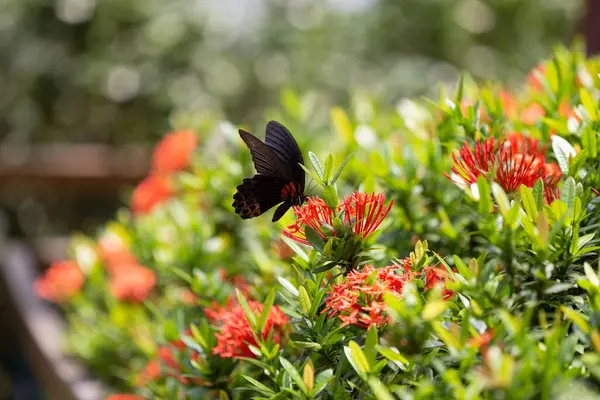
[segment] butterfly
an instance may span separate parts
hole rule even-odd
[[[250,133],[240,129],[238,133],[250,151],[257,174],[250,178],[245,178],[237,188],[237,192],[233,196],[233,204],[236,214],[240,215],[243,220],[259,216],[280,203],[273,216],[272,221],[278,221],[287,211],[291,207],[300,205],[307,199],[304,193],[305,183],[305,172],[299,164],[304,164],[302,154],[295,140],[289,130],[280,123],[275,121],[269,121],[266,127],[266,135],[264,143]]]

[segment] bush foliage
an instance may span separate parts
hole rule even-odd
[[[190,131],[172,132],[156,147],[153,173],[133,191],[130,210],[123,210],[93,238],[75,234],[71,247],[72,261],[54,265],[36,284],[39,295],[62,304],[69,326],[67,345],[115,392],[130,393],[130,398],[309,399],[485,399],[592,398],[600,393],[600,316],[599,227],[600,63],[561,48],[531,73],[518,92],[509,92],[497,83],[476,83],[466,76],[453,88],[442,87],[436,100],[402,100],[393,108],[380,99],[354,94],[351,108],[332,108],[327,126],[310,121],[315,106],[310,97],[285,91],[280,109],[270,111],[266,116],[281,121],[293,132],[305,155],[311,199],[273,224],[269,215],[243,221],[232,211],[231,197],[242,178],[253,174],[250,156],[231,121],[200,121],[182,113],[176,128],[195,128],[197,140],[190,139]],[[259,122],[251,132],[261,132]]]

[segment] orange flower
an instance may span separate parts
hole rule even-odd
[[[488,328],[484,333],[478,336],[470,338],[467,342],[467,346],[475,348],[485,349],[487,347],[494,337],[494,332],[492,328]]]
[[[306,204],[302,206],[294,206],[293,210],[297,218],[296,222],[288,226],[281,231],[283,235],[301,244],[310,245],[305,235],[304,226],[308,226],[312,228],[324,239],[327,237],[323,234],[322,229],[332,230],[333,212],[326,204],[323,200],[317,197],[309,197]]]
[[[170,198],[173,194],[173,190],[172,185],[168,177],[160,175],[151,175],[138,184],[133,193],[131,200],[131,209],[134,214],[143,214],[150,213],[154,208],[154,207]]]
[[[356,235],[365,238],[376,230],[383,221],[391,209],[393,202],[392,200],[387,207],[385,204],[385,197],[381,194],[369,194],[362,192],[356,192],[344,199],[342,204],[337,209],[343,212],[345,225],[352,225],[353,230]]]
[[[444,286],[445,282],[449,279],[447,271],[440,268],[435,267],[431,266],[424,267],[422,272],[425,273],[425,290],[429,290],[437,285],[441,285]],[[446,300],[453,296],[454,292],[444,287],[442,294],[444,300]]]
[[[539,64],[530,71],[527,78],[527,85],[535,91],[543,91],[544,89],[543,85],[537,75],[545,76],[546,68],[545,64]]]
[[[532,125],[539,120],[545,116],[545,112],[544,108],[540,105],[536,103],[532,103],[523,110],[521,114],[521,121],[527,125]]]
[[[156,146],[153,153],[152,166],[152,172],[160,174],[169,173],[184,169],[189,165],[191,157],[197,145],[197,136],[190,130],[183,130],[170,133],[161,140]]]
[[[573,108],[566,101],[562,101],[564,102],[561,102],[558,109],[559,115],[560,115],[567,119],[573,118],[574,119],[578,122],[582,121],[581,120]]]
[[[156,277],[154,272],[147,268],[137,265],[132,265],[117,271],[111,278],[109,285],[111,293],[120,301],[141,302],[145,300],[156,283]]]
[[[79,292],[84,284],[85,280],[85,276],[75,261],[64,261],[53,263],[42,277],[38,278],[34,284],[34,289],[39,297],[46,299],[55,303],[64,303]]]
[[[98,253],[104,261],[106,265],[106,269],[110,272],[114,272],[115,270],[120,269],[124,266],[137,265],[137,260],[136,258],[123,243],[120,239],[109,236],[104,236],[99,240],[98,247]]]
[[[515,118],[518,114],[518,104],[514,96],[510,93],[506,91],[500,91],[500,97],[502,104],[503,109],[505,116],[509,118]]]
[[[114,394],[116,395],[111,395],[106,398],[105,400],[145,400],[145,398],[141,396],[130,394]]]
[[[249,348],[249,345],[257,346],[257,344],[245,313],[241,306],[230,300],[226,306],[222,307],[215,305],[211,308],[205,310],[205,314],[210,321],[217,326],[218,331],[215,335],[217,339],[218,344],[213,350],[213,354],[218,355],[223,358],[230,358],[243,357],[256,358]],[[289,319],[277,306],[273,306],[268,317],[265,327],[262,332],[262,337],[265,339],[270,335],[276,343],[280,343],[287,333],[287,326]],[[262,313],[263,305],[255,301],[249,301],[248,304],[251,310],[256,313]]]
[[[158,380],[160,378],[161,372],[160,363],[155,359],[148,362],[148,363],[137,376],[136,381],[136,386],[144,386],[150,382]]]

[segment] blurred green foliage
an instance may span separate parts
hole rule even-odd
[[[578,18],[583,1],[539,0],[327,0],[286,1],[282,0],[182,0],[172,1],[142,0],[2,0],[0,6],[0,141],[11,143],[58,141],[138,142],[159,136],[168,127],[168,118],[175,109],[236,121],[262,119],[265,108],[277,104],[281,86],[303,91],[307,87],[313,88],[313,95],[331,104],[346,104],[348,86],[387,101],[428,92],[435,82],[454,80],[459,69],[465,69],[479,78],[520,79],[525,71],[548,53],[552,44],[568,39]]]

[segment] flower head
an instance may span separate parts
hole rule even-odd
[[[453,154],[454,163],[451,176],[446,175],[459,186],[463,188],[477,182],[478,176],[483,176],[496,182],[508,193],[513,193],[519,189],[521,185],[532,188],[541,177],[547,186],[553,189],[560,178],[560,170],[556,169],[556,163],[545,163],[545,147],[541,146],[538,140],[523,135],[519,133],[514,133],[509,135],[503,140],[496,142],[493,137],[476,142],[473,149],[465,142],[457,154]]]
[[[326,239],[323,229],[332,230],[333,216],[333,212],[322,199],[315,197],[310,197],[304,205],[294,207],[294,212],[297,218],[295,223],[288,226],[281,231],[283,235],[293,240],[302,244],[309,245],[305,232],[304,226],[308,226],[315,230],[323,239]]]
[[[146,365],[139,373],[136,378],[136,384],[139,386],[144,386],[148,383],[159,379],[161,374],[161,369],[159,361],[156,359],[154,359],[149,361]]]
[[[152,172],[160,174],[169,173],[184,169],[189,165],[190,159],[197,145],[197,136],[191,130],[183,130],[170,133],[161,140],[156,146],[153,153],[152,164]]]
[[[338,208],[344,214],[344,222],[347,226],[351,224],[355,234],[364,238],[376,230],[390,211],[393,204],[393,200],[386,207],[384,194],[369,194],[362,192],[356,192],[344,199],[342,204]]]
[[[253,358],[256,356],[249,350],[249,345],[257,345],[252,330],[242,307],[231,300],[224,308],[217,305],[205,310],[206,315],[209,320],[218,327],[219,331],[215,334],[218,344],[213,350],[213,354],[218,355],[223,358],[248,357]],[[263,338],[267,338],[271,333],[273,339],[276,343],[280,343],[286,333],[289,319],[278,306],[273,306],[271,310],[264,329],[261,333]],[[263,305],[255,301],[248,301],[248,305],[253,312],[258,313],[262,313]]]
[[[540,105],[536,103],[532,103],[523,110],[521,114],[521,121],[527,125],[532,125],[539,120],[545,116],[545,112],[544,108]]]
[[[132,265],[115,272],[111,277],[109,285],[111,293],[120,301],[141,302],[145,300],[156,283],[156,278],[155,273],[151,270],[142,266],[136,265]]]
[[[382,295],[387,291],[400,297],[405,282],[412,279],[412,274],[399,270],[397,266],[390,266],[376,270],[372,265],[367,265],[360,271],[355,270],[349,273],[341,284],[333,286],[326,299],[326,305],[324,311],[331,317],[337,316],[342,322],[342,326],[353,325],[365,328],[372,326],[380,327],[386,325],[390,318],[385,312],[385,303]]]
[[[37,279],[34,284],[34,289],[38,296],[45,299],[59,304],[67,301],[80,291],[85,281],[85,277],[81,269],[75,261],[64,261],[53,263],[43,276]]]
[[[172,185],[168,177],[163,175],[150,175],[137,185],[133,193],[131,199],[131,209],[134,214],[145,214],[149,213],[159,204],[169,199],[173,194],[173,190]]]

